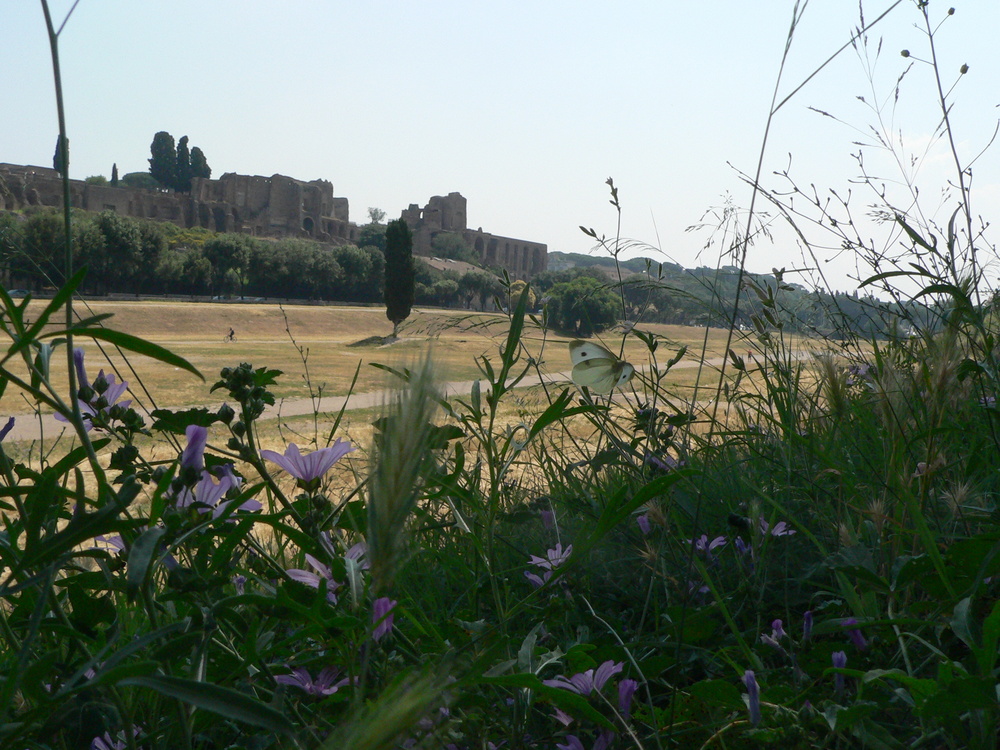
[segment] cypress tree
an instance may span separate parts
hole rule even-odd
[[[196,146],[191,151],[191,177],[201,177],[207,179],[211,178],[211,171],[204,154],[200,148]]]
[[[389,222],[386,229],[385,264],[385,284],[384,295],[387,317],[393,324],[393,338],[397,335],[399,325],[409,316],[414,301],[415,285],[415,271],[412,253],[412,234],[403,218]]]
[[[53,168],[62,176],[64,172],[64,160],[62,152],[62,137],[58,135],[53,160]],[[68,138],[65,141],[67,151],[65,160],[68,165],[68,149],[69,143]]]
[[[111,186],[116,187],[118,186],[119,178],[118,169],[116,163],[114,163],[113,166],[111,180]]]
[[[149,171],[152,177],[164,187],[174,188],[176,183],[176,168],[177,154],[173,136],[164,131],[156,133],[151,144],[151,157],[149,161],[150,167]]]
[[[189,138],[185,135],[178,140],[176,152],[176,161],[175,176],[176,180],[174,186],[178,192],[190,192],[191,186],[192,168],[190,155],[188,146]]]

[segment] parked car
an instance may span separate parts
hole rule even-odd
[[[13,298],[22,298],[30,295],[32,293],[30,291],[22,289],[14,289],[8,291],[8,295]]]

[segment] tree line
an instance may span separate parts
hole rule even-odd
[[[264,239],[242,234],[215,233],[199,227],[184,229],[172,224],[122,216],[109,210],[97,214],[74,210],[73,265],[89,269],[82,291],[92,294],[122,293],[206,296],[237,296],[375,303],[383,301],[386,252],[386,225],[371,223],[360,228],[358,244],[334,246],[303,239]],[[0,213],[0,269],[8,288],[22,287],[37,292],[62,285],[62,221],[58,212],[51,209],[32,209],[21,214]],[[483,269],[462,274],[434,269],[419,258],[413,258],[414,297],[417,304],[489,309],[494,298],[503,294],[503,285],[495,274]]]

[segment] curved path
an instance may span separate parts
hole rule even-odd
[[[11,441],[27,441],[38,440],[42,435],[55,436],[68,428],[66,424],[58,421],[50,414],[39,417],[31,413],[15,415],[16,423],[4,440]],[[349,410],[375,408],[387,402],[393,392],[392,388],[353,394],[347,396],[325,396],[320,402],[318,411],[322,414],[335,414],[344,409]],[[281,400],[275,405],[267,408],[261,420],[308,415],[314,413],[314,402],[307,398]],[[470,396],[474,380],[442,383],[440,387],[446,397]],[[571,371],[545,374],[544,383],[560,387],[571,384]],[[536,374],[527,376],[518,384],[518,388],[538,386],[543,380]],[[701,363],[696,360],[681,360],[671,369],[684,369],[696,367]],[[705,359],[705,366],[718,367],[723,363],[723,357]],[[215,411],[221,406],[221,401],[214,404],[198,404]],[[796,353],[798,359],[806,357],[807,352],[800,351]],[[196,407],[188,406],[169,407],[176,410]]]

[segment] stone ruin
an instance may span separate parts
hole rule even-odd
[[[467,228],[466,211],[467,200],[459,192],[453,192],[445,196],[433,196],[422,210],[417,204],[412,204],[401,214],[413,234],[415,255],[433,256],[432,240],[440,233],[447,232],[459,235],[468,247],[476,251],[484,265],[491,267],[499,266],[507,270],[514,278],[527,280],[547,269],[547,245],[486,233],[481,227],[474,230]]]
[[[70,180],[71,206],[88,211],[114,211],[125,216],[170,222],[184,228],[201,227],[218,232],[244,233],[261,237],[299,237],[332,244],[355,243],[361,228],[350,220],[348,199],[334,196],[332,183],[321,179],[305,182],[277,174],[267,177],[224,173],[219,179],[193,178],[191,193],[92,184],[78,180]],[[486,266],[502,266],[515,278],[528,279],[547,267],[547,245],[504,237],[466,228],[466,199],[457,192],[443,197],[435,195],[421,211],[415,203],[401,213],[414,234],[414,255],[433,256],[432,239],[440,232],[454,232],[476,251]],[[19,210],[32,206],[62,207],[62,181],[56,169],[0,163],[0,210]]]

